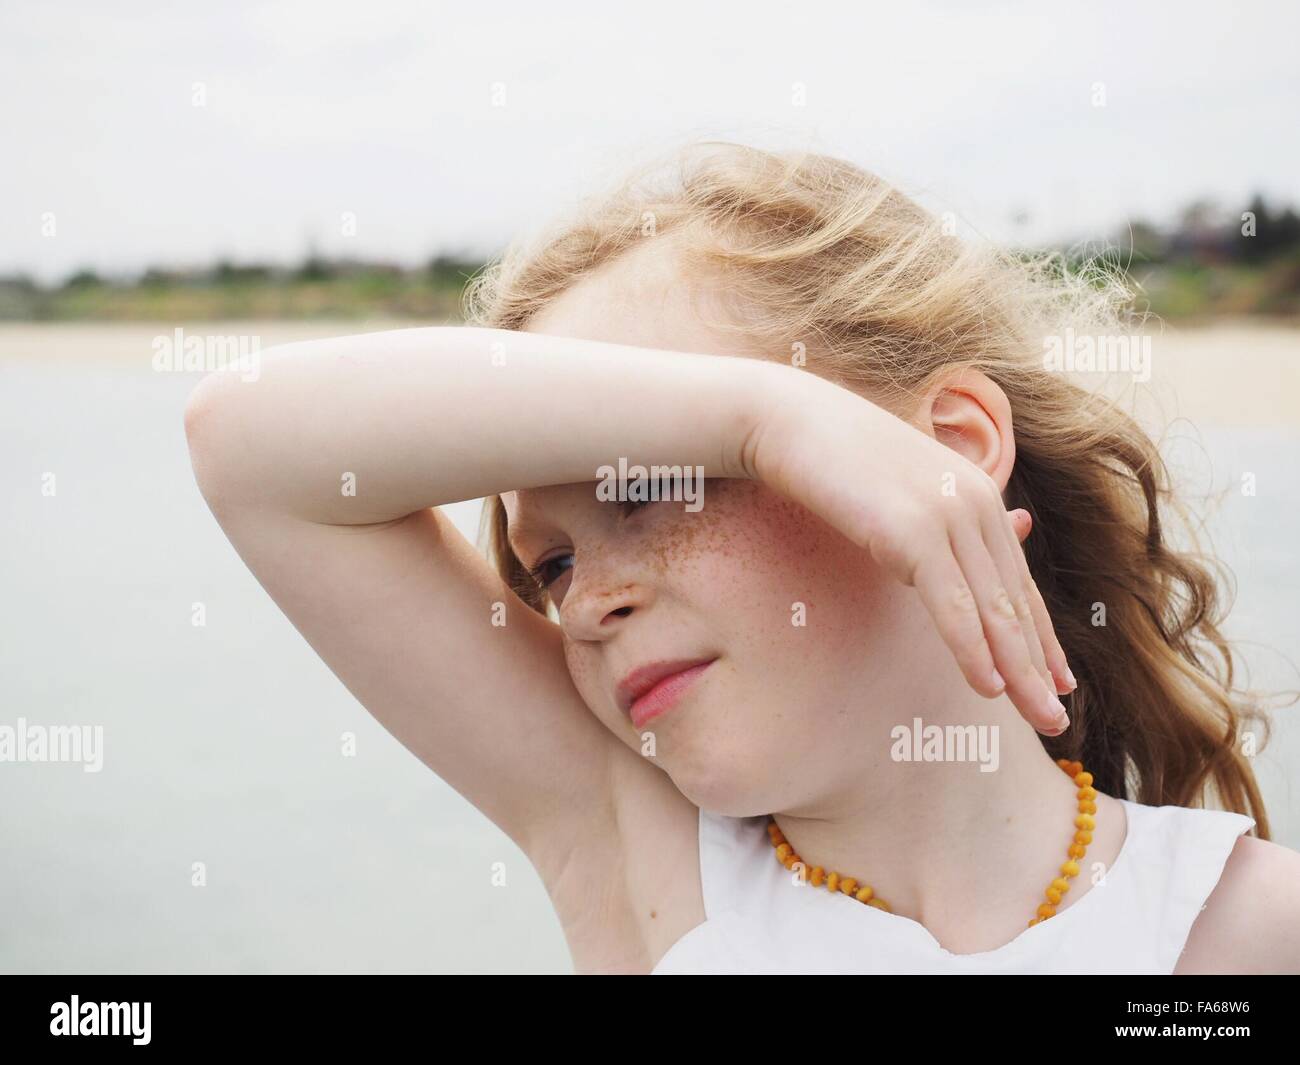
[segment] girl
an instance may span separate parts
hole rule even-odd
[[[1260,793],[1238,744],[1259,705],[1236,696],[1214,580],[1165,533],[1166,476],[1155,446],[1123,412],[1044,365],[1050,338],[1116,330],[1123,287],[966,244],[879,178],[835,159],[708,143],[689,148],[658,185],[641,173],[534,246],[517,247],[469,286],[467,327],[415,328],[282,346],[252,383],[219,372],[198,385],[185,413],[197,483],[236,550],[302,634],[372,715],[522,847],[544,880],[580,972],[1300,972],[1300,855],[1271,843]],[[435,506],[483,496],[487,563]],[[683,483],[651,468],[703,472],[702,506],[683,503]],[[594,483],[619,464],[648,471],[611,497]],[[1228,810],[1199,809],[1211,792]]]

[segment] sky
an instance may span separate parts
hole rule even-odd
[[[832,153],[876,171],[933,210],[954,212],[961,232],[1025,244],[1114,241],[1135,218],[1168,223],[1193,199],[1210,198],[1237,212],[1254,192],[1300,205],[1298,8],[1264,3],[653,3],[423,3],[389,0],[201,4],[2,0],[0,15],[0,274],[24,272],[51,283],[83,267],[122,277],[150,266],[202,266],[217,259],[297,263],[308,250],[415,265],[438,253],[486,256],[547,223],[635,163],[692,139],[717,138]]]

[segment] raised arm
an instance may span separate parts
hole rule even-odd
[[[431,506],[512,490],[597,479],[597,468],[622,455],[629,463],[702,464],[708,477],[743,477],[740,451],[755,420],[755,392],[745,382],[789,369],[732,357],[671,352],[524,332],[467,327],[434,327],[398,330],[283,345],[265,352],[256,381],[226,370],[205,377],[192,396],[185,417],[198,481],[209,503],[248,506],[323,524],[356,525],[386,521]],[[344,495],[340,486],[348,473],[355,479],[355,495]]]
[[[439,327],[399,330],[286,345],[265,351],[256,381],[226,370],[203,379],[188,402],[185,423],[198,485],[233,545],[263,586],[330,668],[384,727],[538,860],[543,836],[549,853],[561,853],[565,835],[590,831],[592,818],[613,817],[610,773],[614,750],[629,753],[585,707],[568,674],[558,627],[523,604],[435,505],[528,487],[596,480],[598,467],[624,457],[631,463],[700,465],[710,477],[745,477],[742,455],[773,371],[799,372],[741,359],[669,352],[493,329]],[[505,627],[491,624],[495,603],[507,603]]]

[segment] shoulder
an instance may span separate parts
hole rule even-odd
[[[1175,974],[1300,973],[1300,853],[1283,846],[1244,834],[1238,839],[1224,867],[1222,875],[1191,931],[1176,969]]]

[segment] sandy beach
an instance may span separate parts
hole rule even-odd
[[[1300,327],[1243,319],[1192,326],[1166,324],[1140,334],[1149,339],[1150,379],[1133,385],[1137,413],[1152,420],[1183,418],[1208,426],[1254,428],[1300,426]],[[155,338],[173,335],[175,323],[91,323],[0,323],[0,362],[35,360],[70,365],[88,361],[100,364],[132,365],[148,372]],[[367,321],[231,321],[184,324],[186,334],[256,338],[260,348],[302,340],[412,327],[411,321],[378,319]]]

